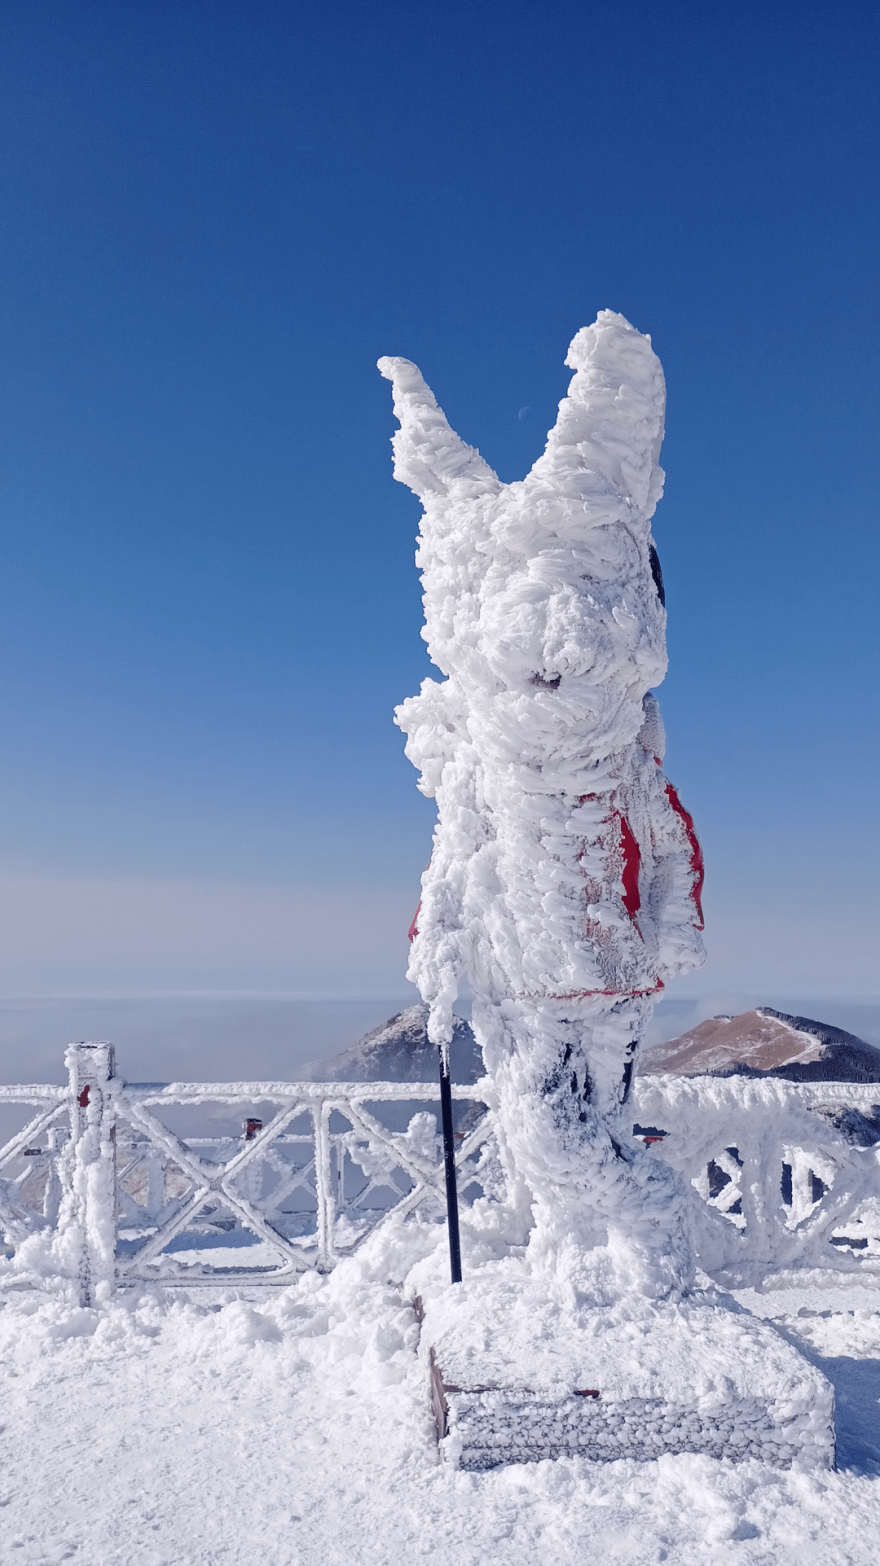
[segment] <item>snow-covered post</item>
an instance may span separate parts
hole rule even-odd
[[[439,816],[408,972],[430,1006],[429,1037],[441,1046],[451,1037],[453,1003],[464,980],[473,996],[472,1023],[494,1086],[501,1141],[530,1235],[531,1264],[570,1276],[581,1298],[609,1301],[631,1290],[659,1299],[676,1295],[693,1274],[684,1193],[677,1177],[631,1142],[624,1111],[639,1042],[665,979],[700,963],[702,858],[690,818],[663,773],[664,734],[653,688],[666,671],[664,587],[650,522],[664,483],[657,459],[663,432],[666,386],[650,340],[613,312],[605,311],[571,343],[567,361],[575,373],[544,451],[525,480],[504,485],[481,457],[453,432],[417,368],[405,359],[382,359],[378,367],[392,383],[400,429],[394,438],[395,476],[418,494],[424,508],[419,543],[428,648],[445,681],[430,680],[396,712],[424,793],[436,798]]]
[[[312,1107],[315,1155],[314,1163],[316,1192],[317,1272],[330,1272],[334,1264],[334,1231],[336,1218],[331,1169],[332,1147],[329,1125],[332,1108],[325,1100]]]
[[[116,1154],[115,1113],[109,1086],[115,1073],[114,1050],[110,1043],[75,1043],[67,1047],[65,1059],[69,1073],[71,1136],[62,1161],[63,1194],[59,1212],[57,1244],[61,1252],[65,1272],[77,1279],[81,1305],[99,1304],[114,1292],[117,1231]]]

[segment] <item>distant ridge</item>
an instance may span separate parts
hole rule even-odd
[[[325,1060],[311,1062],[299,1069],[298,1076],[305,1081],[370,1081],[435,1082],[438,1076],[438,1049],[427,1038],[428,1006],[419,1002],[368,1032],[356,1045]],[[456,1019],[450,1051],[450,1069],[453,1082],[465,1085],[476,1082],[484,1073],[481,1053],[468,1022]]]
[[[639,1069],[641,1075],[665,1073],[684,1075],[743,1076],[760,1077],[770,1075],[793,1081],[833,1081],[880,1082],[880,1051],[858,1037],[830,1024],[763,1006],[734,1017],[720,1016],[706,1020],[677,1038],[644,1051]]]
[[[708,1019],[677,1038],[645,1050],[640,1062],[639,1075],[661,1074],[763,1077],[769,1075],[793,1081],[833,1081],[880,1082],[880,1051],[858,1037],[834,1025],[763,1006],[734,1017],[722,1016]],[[438,1071],[437,1049],[427,1038],[428,1006],[418,1002],[369,1031],[357,1044],[327,1059],[309,1062],[297,1072],[306,1081],[373,1081],[434,1082]],[[469,1024],[457,1018],[451,1048],[452,1081],[464,1085],[476,1082],[484,1073],[481,1054]]]

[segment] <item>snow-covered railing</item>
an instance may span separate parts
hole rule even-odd
[[[725,1285],[768,1283],[774,1274],[816,1268],[865,1273],[880,1269],[880,1083],[794,1083],[776,1078],[654,1076],[639,1077],[634,1084],[633,1108],[651,1151],[678,1169],[695,1194],[693,1213],[699,1264],[710,1277]]]
[[[31,1110],[27,1123],[0,1147],[0,1223],[11,1258],[0,1279],[12,1284],[57,1274],[76,1278],[83,1301],[101,1299],[118,1286],[153,1281],[169,1285],[285,1283],[308,1267],[328,1271],[391,1215],[418,1211],[438,1222],[445,1214],[443,1167],[435,1112],[440,1084],[276,1082],[129,1084],[115,1074],[111,1045],[74,1045],[67,1050],[69,1085],[0,1086],[0,1108]],[[880,1084],[790,1083],[777,1079],[647,1076],[634,1081],[632,1100],[634,1131],[682,1174],[691,1190],[699,1265],[722,1284],[765,1282],[783,1271],[823,1268],[852,1273],[880,1270]],[[465,1203],[475,1189],[496,1193],[499,1173],[491,1118],[479,1085],[455,1087],[458,1184]]]
[[[392,1213],[401,1216],[425,1207],[437,1219],[445,1212],[445,1187],[436,1116],[422,1106],[439,1101],[439,1083],[302,1083],[276,1082],[129,1084],[115,1074],[112,1046],[79,1044],[68,1048],[69,1086],[0,1087],[0,1105],[35,1107],[38,1113],[0,1149],[0,1223],[17,1258],[7,1281],[21,1281],[54,1271],[78,1278],[80,1297],[86,1303],[105,1297],[119,1284],[285,1283],[307,1268],[328,1271]],[[452,1089],[460,1107],[456,1163],[462,1195],[479,1180],[492,1125],[479,1086]]]

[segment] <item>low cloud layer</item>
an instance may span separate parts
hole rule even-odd
[[[406,988],[407,932],[419,891],[322,889],[203,880],[5,877],[0,886],[0,995],[75,993],[276,990],[311,994],[381,992]]]

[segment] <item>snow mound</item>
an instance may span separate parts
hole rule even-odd
[[[663,1453],[698,1453],[740,1461],[752,1456],[780,1467],[831,1468],[834,1461],[834,1399],[830,1383],[768,1325],[706,1301],[657,1306],[636,1300],[610,1309],[578,1311],[563,1293],[493,1278],[478,1278],[446,1291],[430,1303],[424,1318],[421,1352],[431,1370],[444,1454],[455,1466],[483,1471],[509,1461],[535,1461],[577,1453],[599,1462],[629,1457],[646,1462]]]
[[[656,1563],[683,1566],[728,1560],[742,1566],[871,1566],[880,1522],[880,1314],[867,1287],[789,1291],[781,1333],[806,1348],[838,1386],[838,1472],[807,1472],[748,1459],[737,1464],[658,1448],[657,1460],[597,1462],[583,1454],[465,1474],[439,1460],[412,1295],[448,1277],[445,1237],[430,1225],[402,1226],[397,1239],[386,1231],[327,1278],[311,1272],[287,1290],[234,1299],[229,1288],[188,1301],[153,1290],[90,1310],[23,1290],[0,1307],[0,1459],[3,1554],[21,1566],[68,1561],[110,1566],[393,1566],[429,1558],[434,1566],[516,1566]],[[467,1270],[486,1244],[465,1220]],[[418,1280],[406,1276],[419,1242],[425,1255]],[[769,1314],[777,1296],[754,1292],[754,1306]]]

